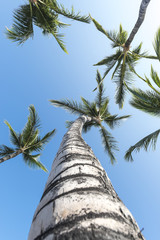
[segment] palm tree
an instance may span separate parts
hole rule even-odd
[[[109,102],[109,98],[104,96],[104,87],[102,82],[102,78],[98,70],[97,72],[96,79],[98,86],[98,91],[94,102],[90,102],[84,98],[82,97],[81,96],[82,103],[79,104],[75,101],[70,100],[68,99],[60,101],[55,100],[51,100],[51,102],[54,106],[61,107],[67,110],[71,113],[77,114],[81,116],[82,115],[83,115],[87,116],[89,120],[85,123],[83,127],[83,131],[86,132],[91,129],[92,126],[97,127],[99,128],[99,132],[101,136],[105,151],[107,152],[110,158],[112,165],[116,160],[116,159],[114,155],[114,150],[118,150],[115,139],[114,139],[110,133],[102,124],[103,121],[106,124],[112,129],[116,126],[120,124],[121,120],[123,120],[129,117],[129,115],[122,116],[118,117],[115,113],[115,115],[111,115],[108,108]],[[68,122],[69,126],[74,122]]]
[[[68,100],[59,101],[51,100],[52,105],[61,106],[73,113],[76,113],[81,116],[71,125],[68,131],[64,136],[60,147],[53,163],[52,168],[41,199],[39,204],[35,212],[29,234],[28,240],[46,240],[51,239],[62,240],[99,239],[104,240],[115,239],[119,240],[122,239],[126,240],[133,239],[144,239],[132,215],[122,202],[116,193],[105,171],[91,149],[82,138],[81,133],[82,129],[87,130],[92,126],[100,126],[101,131],[105,133],[105,145],[109,150],[114,143],[111,137],[101,124],[102,119],[107,122],[112,126],[127,116],[119,117],[110,115],[107,109],[108,103],[108,98],[103,97],[103,85],[99,85],[99,92],[95,102],[91,104],[82,97],[82,105]],[[97,74],[98,83],[101,80],[98,72]],[[99,116],[97,113],[99,110]],[[113,158],[111,153],[111,158]]]
[[[87,23],[91,22],[89,16],[81,16],[79,12],[76,14],[73,8],[70,11],[63,6],[62,4],[57,4],[59,3],[55,0],[28,0],[28,4],[21,5],[19,8],[14,11],[13,16],[13,25],[11,29],[6,28],[8,29],[6,33],[8,38],[19,44],[23,44],[28,38],[33,37],[34,31],[33,25],[37,26],[42,29],[42,33],[46,35],[47,34],[52,34],[62,49],[67,53],[63,40],[63,34],[59,34],[59,29],[69,25],[64,23],[59,20],[59,15],[62,15],[68,18],[79,21]]]
[[[157,72],[154,70],[152,66],[151,67],[151,78],[154,84],[150,81],[148,77],[143,78],[139,76],[151,89],[152,90],[148,90],[144,91],[140,89],[132,89],[128,87],[127,87],[130,92],[131,92],[133,97],[132,98],[130,102],[131,105],[136,108],[140,110],[150,114],[154,116],[160,116],[160,77],[159,77]],[[157,139],[159,135],[160,131],[160,129],[159,129],[148,135],[139,141],[128,149],[125,155],[125,159],[129,161],[133,161],[132,152],[135,151],[139,151],[143,148],[147,151],[150,145],[154,150],[156,147]],[[160,28],[159,28],[156,34],[155,40],[154,43],[154,48],[158,59],[160,62]]]
[[[45,167],[38,159],[40,156],[40,154],[31,154],[34,152],[38,152],[42,151],[44,147],[49,141],[53,136],[55,132],[55,129],[49,132],[43,137],[41,138],[39,135],[39,131],[40,123],[39,118],[37,114],[33,105],[29,105],[29,111],[30,113],[28,117],[28,120],[24,128],[21,133],[19,133],[15,132],[13,128],[11,126],[6,120],[5,122],[8,127],[9,127],[11,144],[12,143],[15,147],[16,148],[12,148],[5,145],[0,145],[0,154],[1,158],[0,159],[0,163],[15,157],[20,154],[22,154],[24,162],[30,167],[35,168],[40,168],[45,171],[48,171]]]
[[[127,37],[128,33],[124,30],[120,24],[119,30],[118,32],[112,31],[111,32],[107,31],[93,18],[91,18],[93,22],[97,29],[101,32],[112,42],[111,46],[116,49],[115,53],[110,56],[105,57],[105,58],[96,64],[95,65],[95,66],[100,65],[104,65],[107,67],[102,80],[103,81],[106,76],[110,71],[112,69],[114,69],[111,78],[114,79],[117,85],[116,94],[115,99],[116,97],[116,103],[120,105],[118,106],[122,109],[123,105],[126,92],[126,88],[125,83],[130,84],[132,81],[132,73],[135,73],[135,66],[140,59],[145,57],[146,58],[157,59],[157,57],[153,56],[148,56],[146,52],[141,53],[142,43],[141,43],[135,48],[131,51],[130,46],[131,42],[132,42],[134,37],[138,30],[144,19],[146,10],[150,0],[142,0],[141,6],[140,7],[139,16],[137,21],[128,39]],[[97,88],[93,89],[96,90]]]

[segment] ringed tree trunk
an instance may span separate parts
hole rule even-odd
[[[64,136],[61,145],[53,163],[52,168],[41,199],[39,204],[35,212],[29,234],[28,240],[111,240],[135,240],[144,239],[132,215],[119,198],[114,189],[109,179],[97,158],[94,155],[93,151],[85,142],[81,136],[81,131],[85,122],[91,120],[91,119],[85,116],[81,116],[74,122],[68,131]]]

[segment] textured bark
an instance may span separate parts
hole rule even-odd
[[[23,152],[23,151],[19,149],[20,150],[18,150],[15,152],[7,155],[7,156],[0,158],[0,163],[1,163],[15,157]]]
[[[69,130],[64,136],[59,150],[53,163],[52,168],[41,199],[34,215],[29,235],[28,240],[115,240],[133,240],[144,239],[133,217],[117,195],[109,179],[97,158],[94,155],[91,149],[85,142],[81,136],[81,132],[84,122],[90,119],[84,116],[82,116],[73,123]]]
[[[146,11],[148,5],[151,0],[142,0],[140,7],[139,14],[137,21],[130,35],[125,44],[125,47],[128,48],[133,40],[133,39],[140,27],[143,22],[145,17]]]

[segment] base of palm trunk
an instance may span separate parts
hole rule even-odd
[[[81,137],[81,128],[86,120],[84,116],[76,120],[76,121],[65,135],[59,150],[53,163],[51,172],[48,179],[45,189],[40,202],[34,215],[30,231],[28,240],[115,240],[135,240],[144,239],[141,234],[139,229],[133,217],[117,195],[109,179],[101,165],[94,155],[91,149]]]

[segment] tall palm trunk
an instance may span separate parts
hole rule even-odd
[[[133,40],[133,39],[140,27],[144,20],[147,7],[150,1],[151,0],[142,0],[140,7],[139,14],[137,21],[130,35],[125,44],[125,47],[128,48],[129,48],[130,45]]]
[[[131,239],[133,240],[144,239],[136,223],[131,214],[119,198],[114,189],[109,179],[97,158],[94,155],[91,149],[85,142],[81,136],[81,131],[85,122],[91,120],[85,116],[80,116],[72,125],[68,131],[64,136],[59,150],[53,163],[52,167],[44,192],[34,215],[29,235],[28,240],[96,240],[127,240]]]

